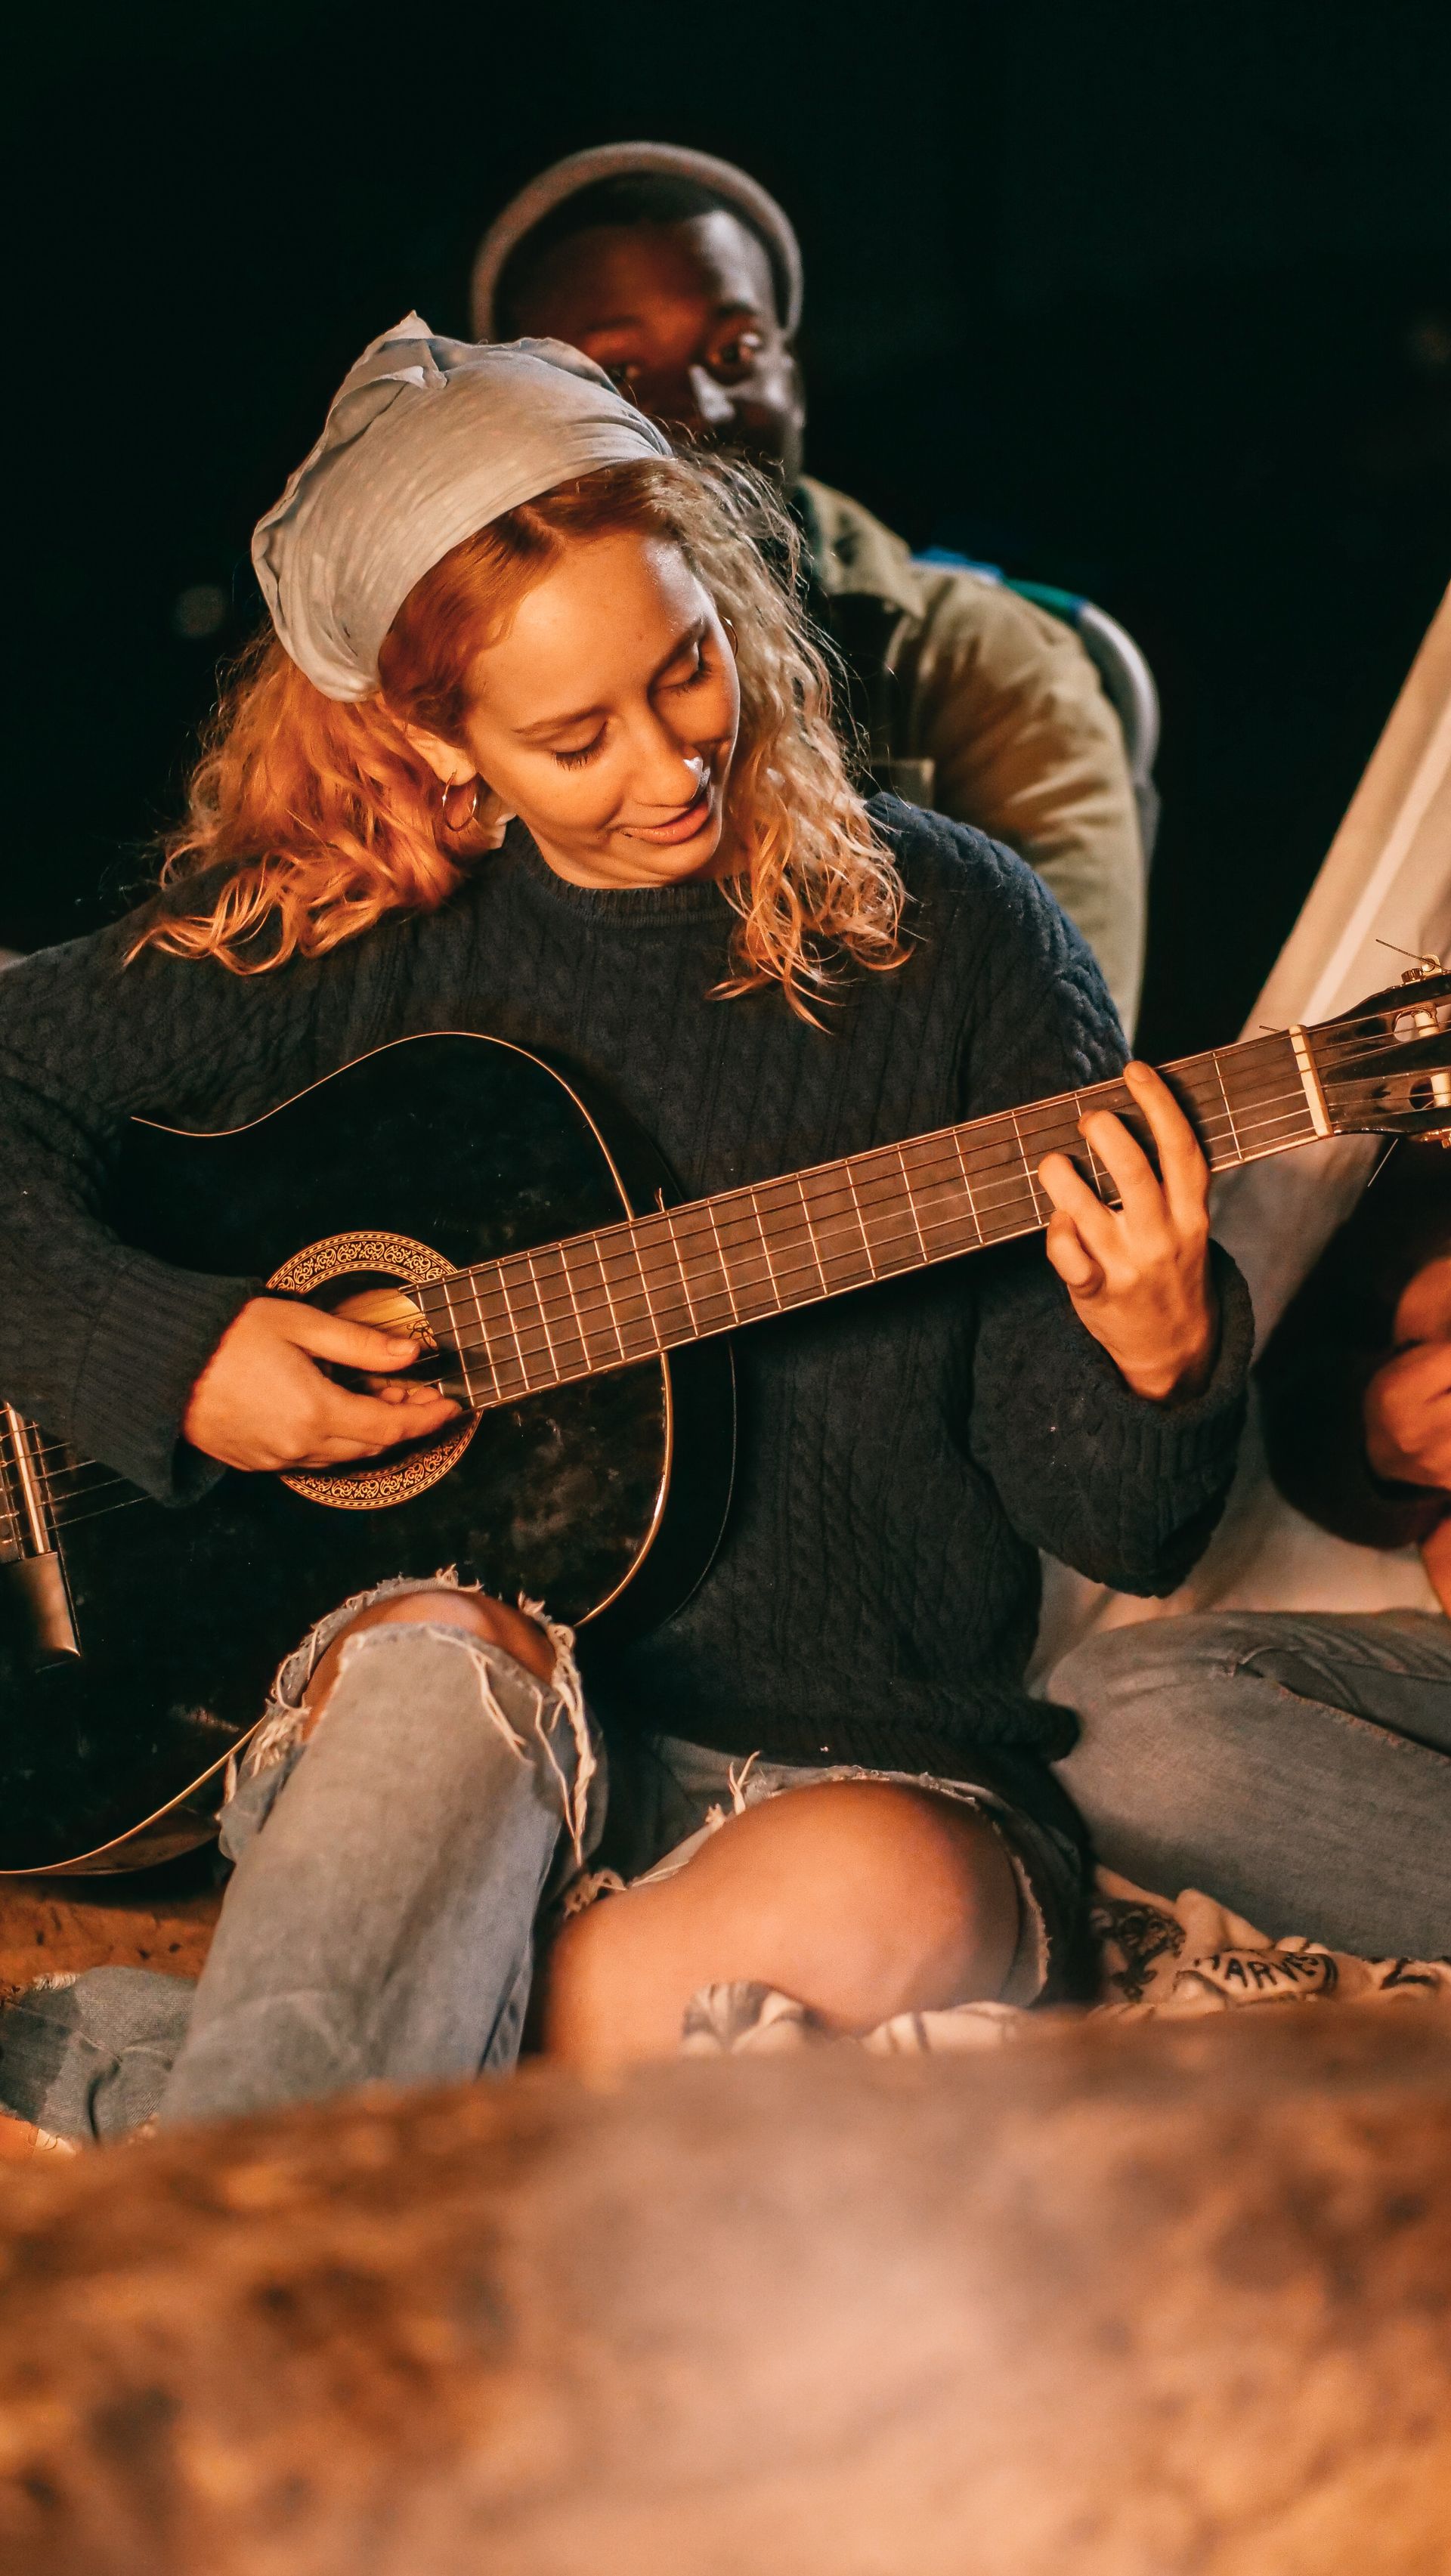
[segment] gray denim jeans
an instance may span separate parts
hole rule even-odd
[[[1202,1887],[1274,1937],[1297,1933],[1363,1956],[1437,1957],[1451,1953],[1451,1622],[1436,1614],[1403,1610],[1357,1615],[1228,1612],[1145,1622],[1097,1637],[1065,1658],[1051,1676],[1049,1695],[1079,1712],[1083,1735],[1058,1774],[1090,1826],[1100,1860],[1143,1886],[1172,1894],[1187,1885]]]
[[[1031,2002],[1043,1991],[1081,1900],[1080,1855],[1060,1837],[970,1783],[739,1760],[663,1736],[633,1750],[622,1797],[611,1801],[610,1869],[591,1871],[610,1796],[603,1744],[583,1705],[567,1632],[555,1631],[555,1683],[543,1685],[506,1652],[455,1626],[423,1620],[372,1627],[347,1644],[325,1713],[304,1744],[299,1721],[311,1673],[336,1632],[363,1604],[350,1603],[326,1620],[282,1667],[271,1704],[222,1814],[222,1850],[236,1863],[211,1951],[199,1982],[117,1967],[34,1985],[0,2015],[0,2107],[61,2136],[104,2138],[144,2124],[221,2117],[382,2080],[401,2084],[506,2072],[517,2060],[530,1995],[537,1918],[658,1870],[677,1868],[730,1811],[832,1777],[906,1778],[980,1808],[998,1830],[1019,1881],[1022,1932],[1006,2000]]]

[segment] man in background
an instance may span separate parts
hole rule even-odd
[[[1093,948],[1126,1029],[1133,1030],[1144,946],[1144,863],[1138,816],[1121,727],[1088,654],[1071,628],[981,573],[913,561],[908,547],[856,502],[803,474],[804,391],[794,348],[803,292],[799,244],[784,211],[746,172],[696,151],[650,143],[609,146],[572,156],[540,175],[503,210],[481,244],[474,275],[475,337],[556,336],[592,356],[644,409],[679,437],[737,453],[783,480],[809,554],[812,615],[837,646],[848,675],[850,708],[876,781],[1004,841],[1037,869]]]

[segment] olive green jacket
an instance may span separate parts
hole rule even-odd
[[[1144,864],[1139,823],[1121,727],[1089,655],[1071,628],[984,574],[914,562],[907,546],[854,500],[805,477],[800,488],[817,581],[831,602],[858,597],[885,603],[884,647],[896,694],[892,749],[901,758],[932,765],[912,781],[916,800],[985,831],[1031,863],[1093,948],[1126,1030],[1132,1032],[1142,977],[1145,928]]]

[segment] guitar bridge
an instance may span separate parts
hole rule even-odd
[[[33,1661],[41,1663],[80,1653],[63,1561],[55,1547],[52,1510],[39,1442],[34,1427],[8,1403],[0,1405],[0,1429],[9,1455],[3,1458],[4,1514],[8,1543],[6,1551],[11,1599],[18,1602]]]
[[[17,1597],[34,1662],[44,1663],[81,1655],[63,1565],[60,1555],[52,1550],[43,1554],[16,1559],[5,1569],[13,1599]]]

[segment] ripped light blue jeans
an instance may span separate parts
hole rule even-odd
[[[118,1967],[37,1983],[0,2015],[0,2108],[62,2136],[104,2138],[144,2124],[218,2117],[329,2094],[373,2079],[405,2084],[507,2072],[520,2053],[540,1910],[587,1901],[600,1879],[585,1868],[603,1832],[608,1784],[603,1744],[584,1706],[567,1631],[554,1629],[555,1681],[543,1685],[506,1651],[457,1626],[420,1620],[372,1626],[347,1643],[322,1719],[304,1744],[301,1727],[308,1682],[326,1648],[363,1602],[334,1612],[281,1668],[271,1704],[222,1814],[222,1848],[236,1866],[200,1982]],[[851,1773],[731,1758],[679,1740],[654,1738],[637,1761],[611,1835],[626,1878],[683,1863],[695,1841],[733,1807]],[[1078,1854],[984,1788],[932,1779],[917,1782],[981,1808],[999,1832],[1020,1885],[1022,1936],[1004,1999],[1031,2003],[1047,1983],[1060,1929],[1076,1912]],[[404,1582],[368,1597],[434,1587]]]
[[[567,1636],[556,1638],[558,1688],[540,1683],[504,1650],[455,1625],[419,1621],[373,1626],[347,1643],[323,1718],[304,1744],[303,1719],[309,1678],[338,1631],[366,1604],[354,1601],[324,1620],[283,1666],[222,1813],[221,1849],[236,1865],[200,1983],[117,1967],[31,1988],[0,2017],[0,2107],[63,2136],[111,2136],[159,2115],[162,2123],[219,2116],[322,2095],[375,2078],[405,2083],[511,2066],[518,2052],[531,1981],[531,1926],[553,1876],[598,1838],[604,1787],[598,1740],[584,1712]],[[433,1588],[402,1582],[368,1597]]]

